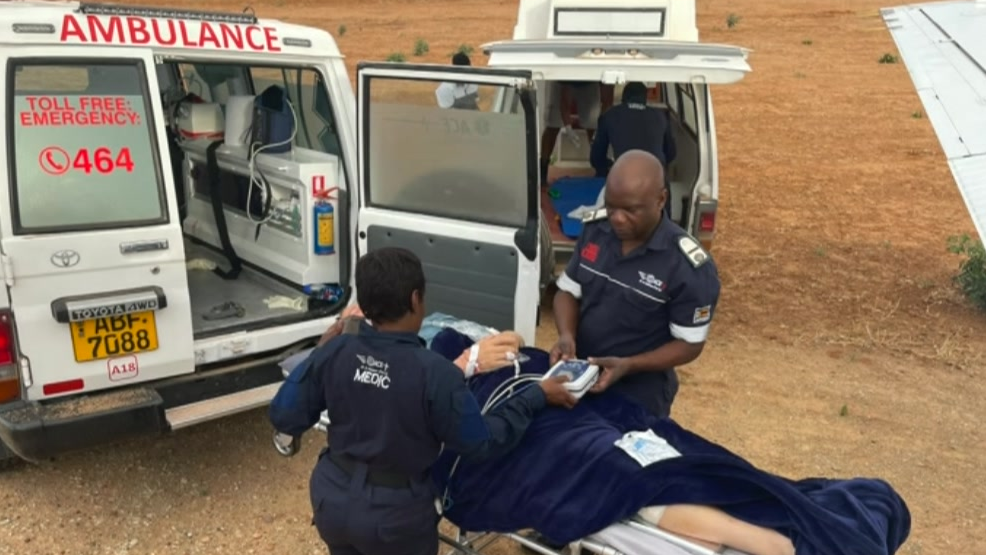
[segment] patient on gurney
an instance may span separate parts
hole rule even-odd
[[[571,411],[546,409],[529,428],[519,446],[508,456],[478,464],[459,459],[455,453],[444,452],[432,475],[444,504],[444,517],[465,531],[512,532],[530,528],[560,544],[575,542],[628,519],[642,521],[715,550],[725,547],[752,555],[891,555],[902,545],[911,528],[907,506],[888,483],[877,479],[832,480],[819,478],[791,480],[762,471],[731,452],[681,428],[670,419],[658,419],[616,391],[585,396]],[[468,384],[482,407],[500,390],[526,386],[516,376],[543,374],[548,368],[548,353],[525,345],[518,334],[492,330],[441,314],[427,317],[421,335],[431,349],[456,362],[460,369],[472,364],[476,373]],[[628,439],[646,436],[664,446],[664,459],[642,461],[620,447]]]

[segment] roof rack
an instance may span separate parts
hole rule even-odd
[[[254,13],[245,13],[248,8],[242,13],[218,12],[179,9],[146,7],[123,5],[81,2],[79,10],[81,14],[92,15],[130,16],[154,18],[194,20],[239,24],[254,25],[258,23],[258,19]]]

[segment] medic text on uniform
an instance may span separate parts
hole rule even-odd
[[[355,372],[353,381],[370,385],[383,389],[389,389],[390,383],[390,378],[388,374],[388,370],[389,364],[383,361],[378,360],[369,355],[356,355],[360,363]]]
[[[61,42],[78,42],[96,44],[129,45],[152,45],[182,48],[210,48],[226,50],[246,50],[260,52],[280,52],[281,48],[275,28],[255,25],[244,26],[220,22],[194,21],[115,16],[105,17],[90,15],[83,20],[71,14],[64,17],[60,38]]]

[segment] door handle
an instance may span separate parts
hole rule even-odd
[[[165,239],[159,239],[157,240],[150,240],[126,242],[120,244],[120,252],[124,255],[163,250],[169,250],[169,242]]]

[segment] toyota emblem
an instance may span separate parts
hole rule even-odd
[[[78,264],[81,258],[78,252],[71,250],[62,250],[53,254],[50,259],[51,262],[55,267],[66,268],[72,267]]]

